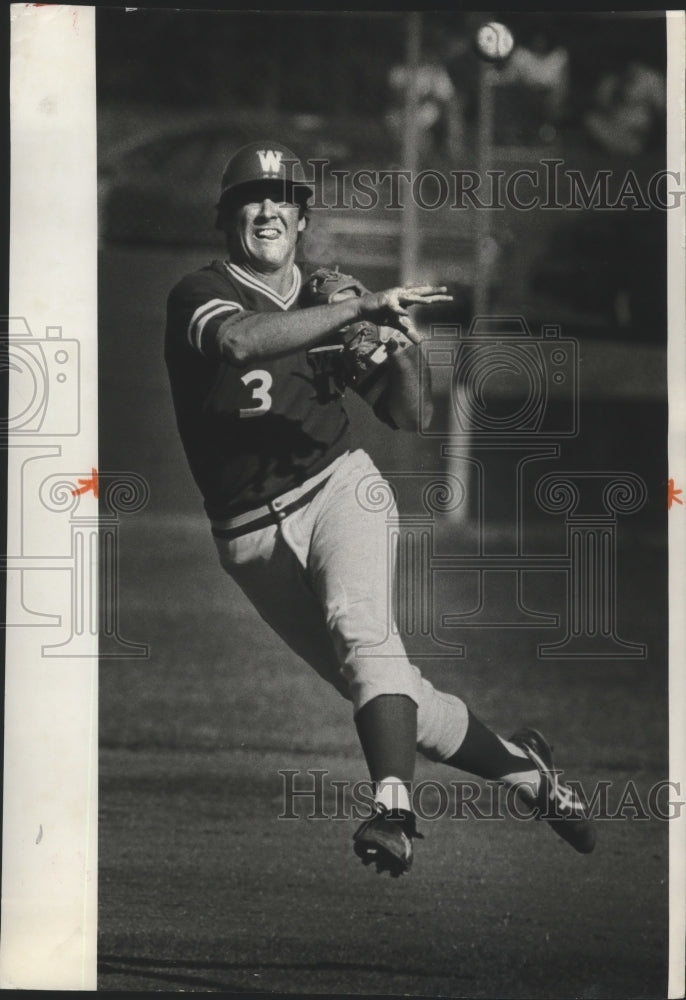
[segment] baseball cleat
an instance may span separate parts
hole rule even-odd
[[[572,787],[563,783],[559,778],[560,772],[554,769],[551,748],[541,733],[534,729],[523,728],[510,737],[510,741],[525,751],[540,773],[541,781],[539,792],[531,802],[537,820],[545,819],[556,833],[580,853],[586,854],[593,851],[596,841],[596,832],[585,805]]]
[[[410,869],[413,859],[412,841],[416,838],[423,839],[422,835],[416,830],[416,819],[414,813],[404,810],[387,811],[383,806],[377,805],[375,814],[358,828],[353,837],[355,852],[365,865],[376,864],[376,869],[379,874],[388,871],[392,877],[398,877]]]

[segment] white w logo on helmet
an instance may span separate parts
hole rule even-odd
[[[258,150],[257,154],[259,158],[262,171],[266,174],[273,174],[278,175],[281,170],[283,153],[279,150]]]

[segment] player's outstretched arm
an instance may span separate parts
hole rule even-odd
[[[367,318],[400,329],[413,339],[407,306],[452,300],[445,289],[426,285],[393,288],[379,293],[366,293],[359,297],[350,297],[331,303],[285,313],[239,313],[230,317],[219,327],[215,347],[218,354],[230,363],[240,367],[261,359],[281,357],[298,350],[311,347],[359,319]]]
[[[239,313],[229,318],[218,328],[215,347],[219,355],[231,364],[241,367],[258,360],[281,357],[296,351],[313,346],[358,318],[358,300],[349,299],[334,304],[282,313]]]

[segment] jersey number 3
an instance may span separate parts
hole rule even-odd
[[[273,383],[272,375],[265,370],[254,370],[240,377],[243,384],[252,388],[251,399],[255,405],[239,409],[240,418],[249,418],[261,415],[269,411],[272,405],[272,398],[269,392]]]

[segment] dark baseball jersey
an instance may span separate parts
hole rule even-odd
[[[204,498],[205,508],[210,518],[226,518],[261,505],[319,472],[349,447],[349,424],[339,391],[322,393],[305,350],[298,350],[283,357],[256,361],[240,367],[220,358],[215,339],[219,326],[231,315],[296,310],[302,278],[296,266],[290,291],[283,297],[251,273],[233,263],[217,260],[183,278],[173,289],[168,299],[165,353],[177,423],[191,471]]]

